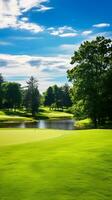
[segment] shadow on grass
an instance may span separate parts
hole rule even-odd
[[[75,124],[75,129],[80,130],[95,129],[96,129],[96,128],[91,119],[87,118],[88,119],[80,120],[76,121]],[[97,125],[97,129],[112,129],[112,122],[108,121],[106,122],[104,123],[106,124],[99,124]]]
[[[27,113],[26,111],[22,110],[3,110],[4,114],[11,116],[15,116],[28,117],[32,117],[31,113]]]

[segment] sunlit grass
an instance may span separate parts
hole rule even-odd
[[[79,120],[77,121],[76,119],[75,126],[80,129],[89,128],[93,128],[94,126],[94,125],[91,119],[89,118],[85,118],[87,119]]]
[[[58,118],[71,118],[74,116],[72,114],[65,111],[59,111],[51,110],[47,107],[42,107],[41,112],[37,115],[40,116],[38,117],[51,119],[55,118],[53,119]]]
[[[0,199],[5,200],[67,200],[112,200],[112,191],[111,187],[112,183],[112,130],[98,130],[68,131],[50,130],[28,129],[0,129],[0,191]]]

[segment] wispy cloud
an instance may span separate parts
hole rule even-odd
[[[100,28],[110,27],[110,24],[108,23],[101,23],[93,25],[93,27]]]
[[[53,28],[55,27],[48,28],[48,32],[52,35],[54,36],[65,37],[76,37],[78,34],[76,30],[71,27],[67,26],[62,26],[64,27]]]
[[[13,78],[13,81],[17,81],[16,80],[17,73],[19,77],[30,77],[31,75],[35,76],[38,80],[39,82],[39,86],[42,91],[44,90],[50,85],[54,82],[55,84],[55,79],[57,79],[57,73],[59,78],[63,76],[66,77],[66,72],[67,70],[70,66],[70,58],[67,56],[63,55],[52,57],[33,56],[25,55],[14,55],[4,54],[0,54],[0,63],[1,63],[0,67],[0,71],[7,79],[11,78],[9,79]],[[23,84],[25,84],[25,80],[19,81],[19,82]]]
[[[53,7],[49,7],[44,5],[40,5],[37,9],[37,11],[42,12],[49,11],[47,10],[55,9]]]
[[[87,36],[93,33],[93,31],[91,30],[86,30],[88,31],[83,31],[82,34],[83,36]]]
[[[63,54],[67,54],[70,55],[71,58],[71,54],[72,55],[74,51],[77,51],[80,45],[81,44],[64,44],[62,45],[61,45],[57,48],[58,50],[59,51],[63,53]]]
[[[35,33],[42,32],[44,30],[43,27],[39,26],[39,25],[34,23],[30,23],[28,20],[28,18],[24,17],[22,19],[23,14],[28,11],[34,7],[41,8],[39,7],[43,8],[45,11],[45,6],[41,7],[42,6],[41,4],[45,2],[48,2],[48,0],[1,0],[0,3],[0,29],[7,28],[22,29],[30,31]]]

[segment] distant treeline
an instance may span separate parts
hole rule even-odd
[[[40,96],[38,88],[38,84],[37,80],[33,77],[31,77],[27,84],[25,88],[21,87],[22,86],[18,83],[12,82],[8,82],[4,81],[4,79],[0,73],[0,109],[11,109],[24,108],[30,112],[33,114],[31,115],[35,115],[38,110],[40,103]]]
[[[42,95],[40,95],[38,87],[38,81],[33,77],[31,77],[29,81],[26,82],[26,87],[22,87],[19,83],[11,82],[6,82],[1,74],[0,75],[0,109],[17,109],[22,108],[27,110],[25,111],[31,112],[34,117],[39,110],[39,108],[41,105],[48,106],[53,109],[61,109],[70,107],[72,103],[71,100],[70,93],[70,89],[68,85],[65,85],[61,87],[59,87],[56,85],[53,86],[48,88],[46,92]]]
[[[48,88],[46,92],[44,93],[43,100],[44,106],[48,106],[52,109],[56,109],[54,110],[59,109],[57,110],[71,107],[72,104],[71,95],[70,87],[67,84],[63,85],[65,86],[59,87],[56,85],[53,86]]]

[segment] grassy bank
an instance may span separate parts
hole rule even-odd
[[[80,120],[76,120],[75,125],[76,128],[79,129],[88,129],[89,127],[89,129],[94,127],[94,125],[91,119],[89,118],[85,118],[87,119]]]
[[[16,122],[27,121],[25,122],[34,121],[40,119],[50,119],[65,118],[71,118],[73,115],[69,113],[60,111],[55,111],[48,109],[50,108],[45,108],[43,107],[36,116],[36,119],[32,118],[31,113],[28,113],[24,111],[20,110],[13,111],[9,111],[5,110],[6,111],[0,111],[0,122],[12,122],[10,121]]]
[[[112,192],[111,188],[112,180],[112,130],[88,130],[68,131],[50,130],[28,129],[0,129],[0,191],[0,198],[4,200],[51,200],[112,200]]]
[[[87,119],[80,120],[76,120],[75,125],[76,129],[89,129],[94,128],[94,125],[91,119],[89,118],[85,118]],[[98,128],[103,129],[112,129],[112,121],[107,121],[102,125],[98,125]]]
[[[71,118],[74,116],[72,114],[65,111],[59,111],[51,110],[47,107],[43,107],[39,110],[41,111],[37,114],[37,118],[44,119],[50,119],[65,118]]]
[[[29,121],[27,122],[33,122],[34,120],[31,116],[29,117],[22,116],[21,112],[20,111],[16,112],[17,111],[12,112],[0,111],[0,123],[5,122],[20,122],[27,121],[25,122]]]

